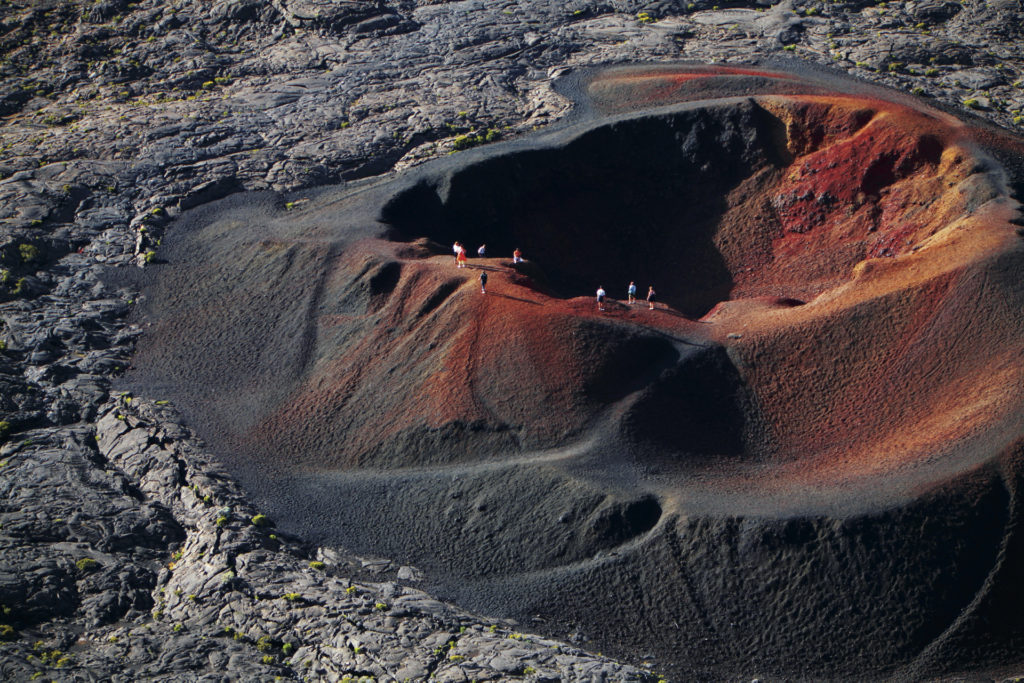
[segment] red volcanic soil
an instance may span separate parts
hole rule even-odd
[[[1024,636],[1009,614],[1024,602],[1006,582],[1024,563],[1017,490],[1024,418],[1024,244],[1017,232],[1020,144],[897,95],[825,75],[750,68],[644,66],[586,73],[564,87],[586,99],[594,113],[534,139],[466,152],[390,181],[323,190],[288,212],[273,196],[235,198],[185,214],[163,250],[173,267],[150,274],[143,336],[130,379],[136,389],[173,398],[280,523],[314,538],[413,562],[429,570],[441,590],[478,609],[581,629],[621,655],[651,650],[675,672],[716,679],[756,670],[800,677],[877,677],[1006,665]],[[455,239],[498,255],[457,269],[449,247]],[[656,310],[642,301],[650,283],[659,292]],[[624,303],[629,281],[637,282],[640,302]],[[599,285],[611,296],[603,312],[593,298]],[[508,257],[519,246],[528,260],[515,266]]]
[[[272,443],[299,425],[317,425],[317,438],[326,438],[333,448],[329,460],[308,450],[299,454],[301,464],[339,466],[370,465],[392,467],[501,456],[528,448],[552,447],[577,437],[605,409],[634,391],[677,357],[672,345],[653,330],[695,326],[685,320],[614,302],[599,316],[592,298],[559,299],[544,293],[512,268],[508,259],[474,259],[469,267],[458,270],[449,255],[392,260],[377,251],[379,262],[368,272],[371,294],[366,309],[353,315],[327,315],[318,322],[321,337],[350,334],[349,327],[370,314],[374,322],[342,355],[321,360],[283,408],[254,430],[256,439]],[[387,244],[363,243],[359,260],[378,250],[387,252]],[[480,293],[479,273],[488,272],[488,294]],[[342,255],[338,268],[345,273],[355,269]],[[375,291],[373,282],[385,279],[387,288]],[[328,284],[327,298],[335,293]]]
[[[979,155],[960,142],[961,132],[924,113],[883,101],[848,97],[768,97],[757,100],[760,111],[776,120],[778,164],[762,163],[724,189],[724,208],[706,239],[720,257],[731,284],[727,299],[697,321],[663,305],[656,311],[621,304],[627,279],[638,279],[641,300],[646,291],[644,261],[659,262],[661,245],[639,244],[635,272],[596,275],[589,289],[606,286],[614,301],[600,313],[591,295],[545,284],[563,271],[586,272],[592,259],[618,259],[617,252],[595,250],[582,233],[558,246],[546,243],[531,215],[498,229],[516,233],[515,242],[542,246],[528,267],[517,273],[507,259],[472,260],[469,268],[458,270],[444,248],[371,240],[356,243],[332,259],[316,320],[316,358],[286,399],[243,436],[254,446],[292,453],[292,464],[313,467],[399,467],[490,459],[563,445],[612,420],[629,440],[656,441],[664,459],[705,466],[709,456],[788,463],[771,474],[797,477],[788,486],[803,486],[812,472],[816,486],[884,472],[908,462],[931,460],[1004,420],[1017,420],[1021,379],[1014,357],[1021,352],[1016,315],[1020,292],[1005,275],[992,305],[1006,310],[1003,325],[974,325],[976,303],[999,276],[1003,256],[1020,248],[997,177],[979,171]],[[721,344],[730,351],[736,370],[683,382],[669,376]],[[704,426],[677,424],[706,399],[709,392],[730,417],[700,420]],[[688,285],[687,275],[670,275],[662,265],[657,284],[662,296]],[[704,252],[682,225],[675,234],[682,252]],[[488,295],[480,294],[477,279],[482,269],[490,275]],[[676,428],[636,427],[670,420]],[[331,302],[349,302],[341,312]]]

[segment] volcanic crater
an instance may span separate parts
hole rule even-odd
[[[1020,646],[1022,600],[1011,579],[1024,560],[1017,524],[1022,425],[1022,243],[1016,229],[1021,143],[908,98],[824,72],[649,64],[582,71],[558,84],[579,106],[574,119],[532,137],[473,149],[399,174],[282,198],[272,194],[239,195],[184,213],[169,232],[160,254],[174,267],[148,268],[143,318],[148,324],[127,382],[135,390],[172,398],[278,523],[310,538],[417,564],[441,596],[563,636],[570,631],[621,657],[649,653],[666,670],[714,678],[757,670],[780,676],[916,675],[1002,661]],[[488,254],[456,269],[450,246],[455,239]],[[592,299],[599,284],[612,295],[604,312]],[[638,283],[641,302],[624,302],[628,282]],[[655,310],[641,300],[649,284],[658,291]],[[517,246],[527,261],[510,263]]]

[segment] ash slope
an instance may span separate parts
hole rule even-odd
[[[154,277],[146,310],[153,326],[138,348],[134,387],[158,387],[177,400],[284,528],[423,566],[441,592],[475,608],[583,632],[611,652],[653,651],[663,667],[713,678],[755,669],[786,676],[900,675],[1013,663],[1019,638],[1006,582],[1020,564],[1015,529],[1021,415],[1014,359],[1020,352],[1020,247],[1008,193],[1014,182],[964,125],[946,115],[860,86],[823,93],[822,83],[785,72],[748,72],[640,67],[595,73],[585,87],[608,98],[664,107],[653,114],[617,115],[430,167],[395,183],[323,191],[296,206],[241,199],[187,214],[162,251],[178,268]],[[646,267],[673,293],[657,312],[616,303],[600,315],[580,289]],[[463,234],[507,252],[520,243],[534,244],[538,255],[520,268],[491,257],[458,271],[442,245]],[[486,296],[474,284],[479,272],[491,274]]]

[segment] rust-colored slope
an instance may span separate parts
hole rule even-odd
[[[580,272],[593,259],[616,258],[569,239],[562,249],[547,249],[521,273],[504,259],[475,260],[460,270],[442,248],[423,241],[414,248],[372,239],[348,246],[333,265],[316,321],[315,357],[289,395],[247,437],[254,448],[291,453],[297,463],[313,467],[393,467],[498,459],[581,440],[597,427],[639,443],[656,443],[657,461],[708,467],[707,456],[780,464],[775,485],[801,486],[813,472],[816,484],[843,482],[946,456],[955,448],[1002,449],[1007,435],[986,441],[987,426],[1016,420],[1020,379],[1011,358],[1022,350],[1017,287],[1008,277],[1018,247],[999,173],[948,119],[874,97],[770,96],[756,101],[769,116],[765,158],[730,190],[711,241],[732,277],[730,299],[700,321],[613,301],[600,313],[592,299],[549,290],[541,281],[562,268]],[[730,347],[736,370],[694,371],[710,362],[694,351],[718,346]],[[688,420],[704,401],[733,418]],[[516,240],[529,240],[525,220],[512,217]],[[593,282],[608,287],[614,299],[624,298],[624,282]],[[451,236],[423,221],[423,235],[446,240]],[[490,275],[487,295],[479,292],[478,273]],[[714,429],[741,430],[742,439],[711,433]],[[416,217],[399,226],[405,235],[417,230]],[[687,274],[658,288],[686,287]],[[570,200],[558,208],[565,215],[581,208]],[[677,239],[691,239],[683,216]],[[637,250],[661,247],[637,237]],[[634,263],[661,258],[654,251]],[[663,431],[651,442],[644,431]]]
[[[457,269],[449,256],[386,262],[400,272],[390,291],[381,294],[359,315],[324,314],[318,344],[329,348],[289,399],[253,433],[257,441],[296,452],[304,464],[395,467],[493,457],[528,449],[550,447],[580,435],[595,415],[636,387],[655,368],[673,361],[676,354],[670,342],[643,330],[644,315],[623,311],[597,320],[592,301],[562,301],[543,294],[501,259],[475,260],[469,268]],[[480,292],[478,273],[489,273],[488,293]],[[329,458],[319,445],[323,440],[332,445]],[[330,353],[343,338],[342,355]],[[300,447],[306,437],[314,441],[307,450]],[[620,319],[622,324],[607,325],[611,317]]]

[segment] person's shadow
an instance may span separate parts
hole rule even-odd
[[[539,306],[544,305],[540,302],[523,298],[495,292],[489,292],[488,295],[491,296],[499,297]]]

